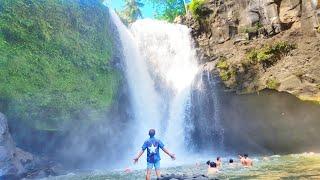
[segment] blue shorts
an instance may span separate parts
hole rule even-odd
[[[153,167],[157,170],[161,169],[160,168],[160,161],[158,161],[154,163],[147,162],[147,169],[153,169]]]

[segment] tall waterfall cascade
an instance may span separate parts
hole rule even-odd
[[[167,148],[181,157],[187,157],[187,145],[190,141],[187,131],[191,130],[193,126],[189,119],[192,90],[195,80],[199,73],[199,68],[195,49],[192,42],[189,29],[185,26],[176,24],[172,24],[161,21],[146,19],[137,21],[128,28],[124,26],[117,15],[111,11],[112,18],[118,29],[120,38],[122,44],[126,71],[126,77],[129,83],[130,93],[134,114],[134,124],[135,133],[133,138],[136,149],[140,148],[147,137],[148,130],[152,128],[156,129],[156,136],[163,140]]]
[[[189,29],[185,26],[175,24],[171,24],[161,21],[156,21],[146,19],[148,20],[140,20],[134,23],[130,28],[139,48],[140,53],[147,64],[150,74],[154,81],[154,85],[158,95],[163,101],[160,102],[160,106],[158,110],[161,112],[161,126],[156,129],[160,130],[161,134],[169,148],[182,154],[184,150],[184,145],[187,140],[185,137],[185,129],[187,125],[185,122],[185,116],[187,103],[190,101],[191,86],[198,72],[198,65],[195,51],[192,45]]]

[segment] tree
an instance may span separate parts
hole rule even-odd
[[[145,5],[140,1],[142,0],[125,0],[125,2],[124,9],[118,13],[123,22],[128,25],[132,23],[138,19],[143,17],[142,14],[141,9],[139,9]]]
[[[185,5],[184,0],[146,0],[149,2],[153,4],[153,5],[156,9],[156,18],[159,19],[165,20],[171,22],[173,22],[176,17],[180,15],[184,15],[185,13]]]

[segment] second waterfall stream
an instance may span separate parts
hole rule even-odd
[[[194,80],[198,72],[198,66],[196,53],[194,49],[190,35],[190,31],[186,26],[174,24],[170,24],[162,21],[150,20],[139,20],[133,24],[128,28],[122,23],[116,14],[112,12],[112,18],[117,27],[123,49],[124,61],[126,77],[129,85],[129,89],[134,115],[134,131],[136,132],[133,136],[135,149],[139,150],[142,144],[147,137],[147,133],[150,128],[156,129],[156,136],[162,139],[168,149],[177,154],[178,159],[182,157],[186,157],[186,148],[189,140],[186,131],[193,126],[186,121],[188,108],[191,98],[191,88]]]

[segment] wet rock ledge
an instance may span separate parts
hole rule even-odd
[[[162,174],[160,180],[206,180],[211,179],[209,180],[214,180],[214,178],[210,178],[207,176],[202,174],[190,176],[184,174],[182,175],[168,174],[164,174],[163,176]]]
[[[28,152],[26,152],[16,146],[10,133],[6,117],[0,112],[0,179],[8,179],[12,180],[24,178],[39,178],[61,174],[62,174],[62,168],[58,165],[56,163],[52,162],[47,159],[38,157]]]

